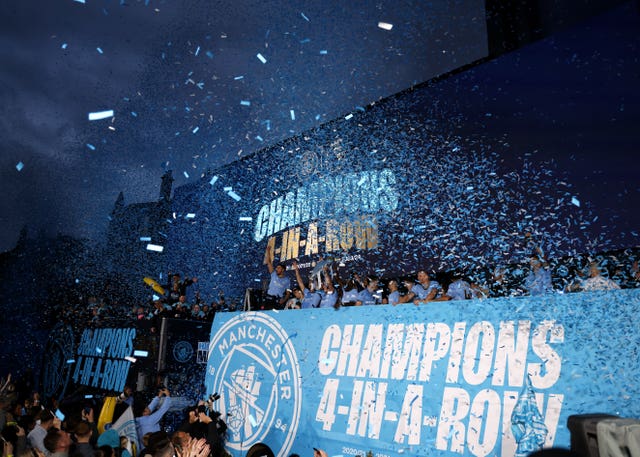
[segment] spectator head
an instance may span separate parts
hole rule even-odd
[[[53,413],[47,409],[43,410],[42,410],[40,415],[35,419],[40,421],[40,425],[44,428],[47,428],[53,423],[54,417]]]
[[[113,448],[112,447],[107,445],[102,445],[104,446],[99,446],[95,453],[95,457],[115,457],[115,453]]]
[[[89,442],[92,434],[92,430],[88,423],[84,421],[80,421],[76,426],[74,430],[74,434],[78,442]]]
[[[47,433],[43,441],[44,446],[48,451],[52,453],[61,452],[68,452],[72,442],[70,435],[65,431],[52,427]]]
[[[275,268],[275,271],[278,276],[279,276],[283,275],[286,270],[286,265],[283,263],[278,263]]]
[[[177,430],[172,436],[171,441],[176,449],[181,450],[186,449],[191,439],[191,435],[187,432],[182,430]]]
[[[148,437],[148,443],[146,447],[147,451],[147,454],[155,454],[157,450],[165,449],[169,445],[171,444],[169,437],[165,431],[151,432]]]
[[[422,283],[426,283],[430,281],[430,277],[428,273],[424,270],[419,270],[417,276],[418,282]]]
[[[7,422],[4,428],[2,429],[1,434],[2,438],[8,442],[13,443],[14,447],[18,439],[18,428],[17,424],[13,423]]]
[[[388,284],[388,289],[392,292],[397,291],[398,289],[398,282],[395,280],[390,280]]]
[[[589,277],[596,277],[600,275],[600,271],[598,262],[594,262],[596,261],[592,262],[591,262],[589,266]]]
[[[301,289],[299,288],[301,287],[296,287],[292,289],[293,294],[295,298],[299,299],[299,300],[303,298],[303,294]]]

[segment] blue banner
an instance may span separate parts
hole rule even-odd
[[[276,456],[311,455],[313,446],[324,450],[331,456],[365,455],[370,450],[374,456],[417,455],[446,455],[503,456],[524,455],[535,448],[555,446],[569,447],[570,435],[566,425],[569,415],[598,412],[630,416],[640,416],[636,387],[640,369],[636,355],[640,340],[635,322],[640,309],[640,290],[547,295],[539,297],[441,302],[418,306],[406,305],[282,311],[217,314],[212,330],[206,379],[207,394],[220,393],[222,397],[215,405],[229,426],[227,449],[237,457],[259,441],[271,447]]]

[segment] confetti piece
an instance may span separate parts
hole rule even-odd
[[[252,217],[242,216],[243,217],[239,217],[239,221],[250,222],[252,221]]]
[[[345,120],[350,120],[353,116],[353,114],[349,113],[351,114],[348,114],[346,117],[345,115]]]
[[[262,143],[263,139],[260,135],[259,136],[258,134],[255,138],[255,139],[261,141]]]
[[[572,197],[571,203],[576,206],[579,207],[580,207],[580,202],[576,197]]]
[[[192,131],[193,134],[197,133],[199,129],[199,127],[195,127]]]
[[[245,77],[242,75],[234,77],[234,80],[241,80]]]
[[[191,219],[195,218],[196,214],[194,213],[189,213],[184,217],[187,219]]]
[[[73,0],[76,2],[80,3],[85,4],[85,0]]]
[[[24,168],[24,164],[20,161],[20,162],[17,163],[19,164],[16,164],[16,168],[19,172]]]
[[[259,53],[255,56],[264,64],[266,64],[267,60],[264,56],[261,56],[263,55]]]
[[[233,191],[229,191],[228,194],[230,197],[237,201],[240,201],[241,199],[241,197]]]
[[[133,357],[129,356],[125,356],[124,359],[132,363],[136,363],[137,359],[136,359]]]
[[[224,188],[223,186],[223,191],[227,192],[232,191],[233,188],[230,186],[225,186]]]
[[[295,114],[294,110],[290,110],[290,116],[292,120],[295,120]]]
[[[393,24],[388,23],[384,22],[378,22],[378,27],[385,30],[390,30],[393,28]]]
[[[73,359],[69,359],[65,362],[68,364],[72,364],[75,363],[75,360]]]
[[[213,176],[210,181],[209,183],[210,185],[214,185],[217,181],[218,180],[218,176]]]
[[[164,248],[163,246],[152,244],[147,244],[147,245],[146,249],[150,251],[161,252],[163,252]]]
[[[241,100],[240,104],[244,106],[250,106],[251,104],[251,102],[246,100]]]
[[[183,171],[183,175],[186,176],[184,177],[188,179],[189,178],[189,174],[185,171]]]
[[[112,110],[105,110],[107,111],[94,112],[90,112],[88,115],[88,120],[91,121],[104,119],[109,118],[114,116],[114,111]]]
[[[67,43],[63,43],[61,46],[62,49],[67,49],[68,44]]]
[[[133,355],[137,357],[147,357],[148,355],[148,351],[142,350],[134,350],[134,351]]]
[[[140,237],[139,240],[143,242],[149,242],[151,241],[151,237]]]
[[[308,17],[302,12],[301,11],[301,16],[307,21],[309,22],[310,21]]]
[[[320,50],[319,54],[320,53],[322,55],[327,55],[328,51],[326,50]]]
[[[195,56],[199,56],[198,55],[200,51],[200,46],[198,46],[194,54]]]
[[[86,145],[90,150],[94,150],[97,148],[93,145],[88,143]]]
[[[103,54],[103,50],[99,47],[97,47],[96,50],[101,54]]]

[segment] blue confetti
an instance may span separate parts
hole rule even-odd
[[[193,134],[197,133],[199,129],[199,127],[195,127],[192,131]]]
[[[251,102],[247,100],[241,100],[240,104],[243,106],[250,106],[251,104]]]
[[[259,53],[255,56],[264,64],[266,64],[267,60],[261,53]]]
[[[20,160],[20,163],[19,161],[17,165],[16,163],[16,170],[20,172],[24,167],[23,161],[22,163]]]
[[[151,237],[140,237],[139,240],[143,242],[149,242],[151,241]]]
[[[303,18],[307,21],[309,22],[310,21],[308,17],[302,12],[300,13]]]
[[[295,120],[295,114],[294,110],[290,110],[290,114],[291,120]]]
[[[571,203],[576,206],[579,207],[580,207],[580,202],[576,197],[572,197]]]
[[[95,146],[89,143],[86,144],[86,145],[90,150],[94,150],[96,149]]]
[[[213,176],[210,181],[209,184],[213,186],[217,181],[218,180],[218,176]]]
[[[147,250],[157,252],[163,252],[164,248],[163,246],[153,244],[149,243],[146,247]]]
[[[67,49],[68,44],[67,43],[63,43],[61,46],[62,49]]]
[[[241,197],[233,191],[232,190],[228,192],[228,195],[236,201],[240,201],[241,199]]]
[[[101,54],[103,54],[103,50],[99,47],[97,47],[96,50]]]
[[[327,55],[328,53],[328,51],[326,50],[321,50],[318,52],[322,55]]]

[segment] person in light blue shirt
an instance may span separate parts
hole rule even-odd
[[[273,264],[274,258],[270,245],[267,245],[265,256],[265,262],[270,275],[270,280],[266,296],[266,303],[265,308],[269,309],[271,308],[282,309],[289,299],[291,286],[290,279],[285,275],[286,267],[283,263],[278,263],[274,268]]]
[[[328,264],[323,267],[322,276],[322,291],[318,291],[321,297],[321,299],[319,306],[321,308],[334,308],[338,306],[338,293],[333,283],[333,280],[329,271],[329,267]]]
[[[447,295],[443,294],[441,286],[437,281],[431,280],[427,272],[423,270],[420,270],[417,275],[418,283],[415,283],[408,295],[408,301],[413,300],[414,304],[418,305],[433,301],[443,301],[452,299]]]
[[[141,416],[135,418],[136,427],[140,444],[142,442],[145,434],[160,431],[160,421],[171,406],[172,400],[168,389],[164,388],[163,387],[143,411]]]
[[[389,294],[387,298],[387,303],[391,305],[395,306],[400,303],[401,297],[398,286],[398,282],[395,280],[391,280],[388,284]]]
[[[531,296],[539,296],[553,291],[551,275],[546,263],[534,256],[530,261],[530,271],[525,280],[524,287],[528,291]]]
[[[447,295],[453,300],[462,300],[469,299],[473,298],[474,294],[470,283],[464,279],[460,272],[454,272],[452,276],[452,281],[449,285],[447,289]]]
[[[358,297],[356,301],[355,306],[361,306],[374,305],[378,304],[378,301],[374,294],[377,292],[378,284],[378,279],[374,276],[367,278],[366,283],[366,288],[359,292]]]
[[[292,267],[295,271],[298,287],[294,289],[294,294],[300,303],[301,309],[306,309],[315,308],[319,307],[321,301],[321,297],[316,291],[312,291],[308,289],[302,279],[297,262],[293,262]]]

